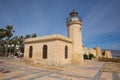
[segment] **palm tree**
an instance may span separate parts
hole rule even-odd
[[[38,34],[34,33],[31,35],[27,34],[24,38],[26,39],[30,38],[34,38],[38,36],[36,35]]]
[[[3,37],[4,39],[5,35],[6,30],[4,29],[0,29],[0,39],[1,41]]]
[[[16,32],[13,30],[13,26],[11,25],[7,25],[6,28],[6,39],[7,37],[6,42],[6,52],[5,57],[7,57],[8,51],[8,47],[10,39],[13,35],[13,32]]]
[[[26,34],[24,38],[26,39],[31,38],[31,35],[27,34],[27,36]]]
[[[15,55],[16,51],[16,47],[18,44],[18,36],[14,36],[16,37],[13,37],[12,42],[13,40],[12,46],[13,44],[14,50],[13,55]]]
[[[7,35],[5,35],[6,31],[5,29],[0,29],[0,44],[2,43],[2,39]]]
[[[37,37],[37,34],[35,33],[30,36],[33,38]]]
[[[2,54],[0,55],[3,55],[4,48],[4,44],[2,39],[6,36],[5,35],[6,30],[1,28],[0,31],[0,51]]]
[[[11,56],[12,54],[13,56],[13,45],[12,47],[13,43],[13,40],[11,39],[10,38],[8,50]]]
[[[18,41],[19,41],[20,50],[23,54],[24,52],[24,37],[22,36],[20,36]]]

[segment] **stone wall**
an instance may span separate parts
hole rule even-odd
[[[107,50],[105,50],[105,54],[106,58],[112,58],[112,55],[111,51]]]
[[[71,59],[72,55],[71,57],[72,53],[72,46],[71,42],[59,40],[53,40],[49,41],[37,42],[31,43],[33,42],[29,43],[26,43],[25,46],[25,51],[24,58],[27,60],[31,60],[35,63],[37,63],[45,65],[61,65],[69,63],[71,63]],[[43,46],[46,45],[47,45],[48,49],[48,52],[47,59],[43,59]],[[32,58],[29,58],[29,47],[32,46],[33,48],[33,54]],[[65,57],[65,46],[68,46],[68,57],[66,60]]]

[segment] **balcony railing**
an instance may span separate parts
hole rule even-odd
[[[68,22],[70,22],[72,17],[69,17],[65,20]],[[77,17],[80,22],[82,22],[82,18],[81,17]]]

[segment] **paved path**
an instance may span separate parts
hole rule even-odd
[[[62,70],[64,71],[53,70],[38,68],[28,66],[24,66],[20,65],[11,64],[4,62],[0,61],[0,80],[115,80],[119,80],[120,75],[113,74],[111,73],[104,73],[106,72],[102,73],[100,70],[101,68],[104,64],[104,62],[100,62],[86,61],[82,64],[80,65],[76,65],[78,66],[74,65],[67,66]],[[113,78],[113,76],[116,78],[116,79]]]

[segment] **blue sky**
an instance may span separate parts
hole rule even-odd
[[[73,9],[77,11],[82,18],[83,24],[82,28],[82,32],[83,42],[86,47],[93,48],[97,46],[99,46],[104,49],[115,49],[120,50],[120,0],[0,0],[0,28],[5,28],[6,25],[13,25],[16,32],[15,31],[14,36],[18,35],[23,35],[37,33],[38,36],[41,36],[55,34],[60,34],[66,36],[67,36],[67,33],[66,20],[69,16],[69,14]]]

